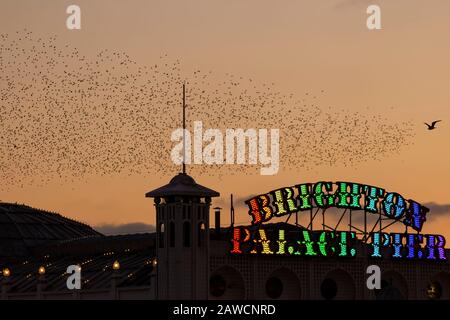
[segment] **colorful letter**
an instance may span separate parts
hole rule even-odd
[[[235,227],[233,230],[233,236],[232,241],[231,239],[233,249],[229,253],[236,254],[242,254],[241,245],[241,244],[246,242],[249,241],[250,237],[250,233],[248,229],[246,228],[239,227]],[[244,232],[245,234],[244,238],[241,237]]]
[[[396,193],[388,193],[384,199],[382,203],[383,210],[386,216],[393,219],[400,219],[403,215],[405,211],[406,207],[406,204],[404,199],[400,194]]]
[[[430,260],[436,260],[436,250],[438,254],[438,260],[442,260],[446,262],[447,258],[445,254],[445,249],[444,249],[446,241],[444,237],[440,235],[427,235],[425,236],[428,250],[428,255],[426,258]]]
[[[312,240],[311,242],[311,237],[309,231],[305,230],[302,232],[304,241],[298,242],[300,243],[306,247],[306,251],[305,255],[310,256],[316,256],[317,254],[314,250],[313,246],[314,242]]]
[[[248,213],[252,218],[252,225],[259,224],[259,223],[268,221],[272,218],[273,214],[273,210],[270,206],[270,199],[269,195],[265,194],[251,199],[244,202],[249,206],[250,210],[249,209]]]
[[[285,250],[286,241],[285,238],[285,230],[281,229],[280,228],[278,234],[279,234],[278,238],[279,238],[277,242],[278,242],[279,248],[278,246],[278,251],[275,253],[282,255],[286,253]]]
[[[335,234],[331,232],[324,231],[320,233],[318,245],[320,253],[324,256],[326,257],[333,254],[335,252],[335,248],[332,246],[328,247],[331,252],[327,252],[327,241],[326,239],[328,235],[330,239],[334,239],[335,235]]]
[[[384,193],[385,193],[384,189],[372,186],[364,186],[364,190],[366,195],[365,198],[365,210],[366,210],[373,213],[378,213],[378,210],[377,205],[379,201],[379,197],[383,197]]]
[[[333,194],[326,194],[322,191],[324,186],[326,191],[332,191],[332,183],[330,182],[319,182],[315,184],[314,189],[314,199],[316,203],[317,206],[321,208],[327,208],[333,205],[334,205],[334,201],[335,199]]]
[[[423,240],[423,236],[420,234],[407,234],[407,243],[408,253],[407,257],[408,259],[412,259],[416,257],[418,258],[422,258],[423,256],[423,252],[422,252],[420,244],[421,244]]]
[[[273,251],[271,251],[270,246],[270,240],[267,239],[266,233],[264,229],[258,229],[259,239],[253,239],[253,241],[255,244],[259,244],[259,242],[262,246],[261,254],[273,254]],[[250,253],[254,254],[257,253],[256,249],[252,249]]]
[[[311,192],[312,184],[303,184],[299,185],[296,185],[297,190],[298,188],[299,194],[297,198],[300,202],[300,206],[299,209],[302,210],[309,210],[313,208],[311,201]]]
[[[372,242],[371,244],[373,248],[373,251],[371,255],[372,258],[381,258],[380,249],[382,247],[387,247],[390,243],[390,238],[388,234],[382,233],[373,233],[372,238]]]
[[[412,200],[408,200],[409,206],[406,212],[405,218],[403,222],[405,225],[410,226],[415,230],[419,232],[420,232],[423,226],[423,224],[426,220],[426,213],[429,212],[429,209]]]
[[[273,196],[274,200],[273,204],[275,205],[276,209],[274,213],[275,216],[281,216],[286,214],[295,212],[300,211],[296,204],[296,199],[293,198],[294,192],[292,188],[283,188],[271,192]]]
[[[401,250],[403,246],[402,241],[402,234],[396,233],[392,233],[391,236],[392,242],[392,246],[394,250],[394,251],[392,255],[393,258],[402,258]]]
[[[339,200],[337,200],[337,206],[341,208],[358,209],[362,209],[360,202],[361,194],[361,186],[356,183],[340,182],[336,182],[338,187],[335,193],[335,198]],[[350,199],[350,204],[349,202]]]
[[[355,238],[355,232],[353,232],[341,231],[340,233],[339,241],[338,243],[340,247],[340,251],[339,256],[342,257],[347,257],[349,256],[354,257],[356,254],[356,249],[351,247],[349,251],[348,249],[349,243],[349,235],[351,240]]]

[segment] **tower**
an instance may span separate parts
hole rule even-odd
[[[209,224],[209,211],[212,197],[216,197],[220,194],[213,190],[197,184],[193,178],[186,174],[185,136],[183,134],[183,153],[182,172],[177,175],[166,185],[147,193],[146,197],[154,198],[156,213],[157,243],[157,276],[156,291],[157,299],[190,299],[194,300],[203,299],[208,299],[209,287],[209,243],[210,239]],[[186,119],[185,86],[183,83],[182,118],[182,123],[185,135],[186,129]]]
[[[180,173],[171,179],[170,183],[147,193],[146,197],[154,198],[156,213],[157,246],[156,250],[157,256],[157,299],[175,299],[185,300],[208,299],[209,287],[209,213],[212,197],[218,197],[219,193],[196,183],[193,178],[185,173]]]

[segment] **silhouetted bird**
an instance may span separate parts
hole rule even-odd
[[[436,120],[438,121],[433,121],[431,124],[431,125],[427,123],[424,123],[427,125],[428,129],[429,130],[433,130],[437,127],[436,126],[435,127],[436,123],[440,122],[442,120]]]

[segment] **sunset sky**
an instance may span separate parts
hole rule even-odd
[[[307,92],[320,95],[318,105],[334,106],[354,112],[367,110],[398,122],[407,121],[413,124],[414,143],[401,149],[399,154],[385,155],[382,161],[372,161],[370,157],[355,166],[316,166],[311,170],[281,170],[275,177],[252,174],[217,178],[206,175],[194,176],[197,182],[220,192],[222,197],[212,204],[220,204],[228,213],[228,200],[231,192],[240,200],[252,195],[303,182],[330,181],[354,181],[382,187],[389,191],[395,191],[424,204],[432,202],[430,217],[423,232],[444,234],[450,240],[450,40],[450,1],[446,0],[373,0],[287,1],[247,0],[198,0],[184,1],[162,0],[99,1],[77,0],[3,0],[0,5],[0,31],[12,36],[18,31],[26,29],[41,37],[58,36],[59,41],[69,44],[89,56],[106,49],[125,52],[141,65],[152,65],[162,54],[181,62],[182,71],[187,74],[195,70],[213,70],[215,77],[228,73],[273,84],[279,90],[301,96]],[[93,225],[138,223],[151,224],[155,222],[153,201],[144,197],[145,193],[166,183],[178,172],[168,172],[162,175],[149,172],[141,175],[127,175],[93,176],[69,183],[55,179],[42,186],[11,186],[0,194],[1,201],[25,203],[31,206],[51,210]],[[371,4],[379,4],[382,14],[382,30],[369,31],[366,26],[366,9]],[[81,6],[82,30],[67,30],[66,25],[66,7],[72,4]],[[237,222],[248,223],[250,219],[240,201],[237,205]],[[442,119],[435,131],[428,131],[423,123]],[[150,141],[154,145],[171,143],[169,135],[165,141]]]

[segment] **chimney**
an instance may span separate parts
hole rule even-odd
[[[214,208],[215,212],[215,227],[216,239],[219,240],[220,240],[220,210],[223,208],[217,207]]]

